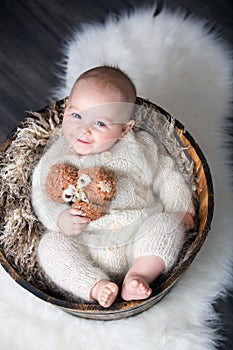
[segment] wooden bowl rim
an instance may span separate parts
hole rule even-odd
[[[214,211],[214,189],[209,165],[205,156],[198,143],[194,139],[192,135],[187,131],[182,123],[178,119],[172,118],[170,114],[161,107],[150,101],[144,100],[155,106],[166,117],[169,122],[173,119],[175,123],[175,127],[179,130],[192,146],[201,162],[204,172],[208,195],[208,204],[205,224],[201,234],[201,240],[195,251],[185,262],[185,268],[181,262],[182,271],[172,278],[171,282],[166,285],[164,289],[159,286],[154,290],[152,294],[148,299],[144,300],[128,302],[121,302],[121,307],[119,310],[114,303],[109,309],[103,308],[97,304],[72,302],[53,297],[40,290],[24,279],[20,274],[10,263],[5,257],[1,249],[0,250],[0,263],[9,275],[20,285],[25,289],[39,298],[53,305],[57,306],[70,313],[81,317],[99,320],[105,320],[118,319],[135,315],[149,308],[164,297],[185,272],[192,262],[201,248],[210,230]],[[12,141],[9,136],[8,140]],[[41,111],[46,109],[46,108],[39,110]],[[11,133],[12,136],[15,133]]]

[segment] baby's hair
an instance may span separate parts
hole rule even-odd
[[[77,79],[74,86],[81,80],[86,79],[92,79],[96,84],[102,88],[113,88],[121,93],[126,102],[135,103],[137,94],[136,89],[134,84],[127,74],[117,67],[105,65],[96,67],[90,69],[81,74]]]

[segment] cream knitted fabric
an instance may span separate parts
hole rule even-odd
[[[100,280],[110,278],[101,269],[91,264],[91,258],[85,246],[80,245],[78,241],[71,237],[68,237],[58,232],[54,232],[50,231],[43,236],[40,242],[38,250],[38,255],[43,267],[47,274],[52,280],[63,292],[67,292],[73,296],[90,301],[90,292],[92,287]]]
[[[59,232],[56,223],[60,212],[65,209],[67,205],[53,203],[47,197],[45,191],[45,181],[50,165],[57,163],[65,163],[81,168],[100,166],[115,173],[117,190],[107,213],[96,221],[90,222],[85,230],[78,236],[72,239],[68,239],[54,233],[46,234],[39,247],[39,259],[43,268],[52,280],[60,287],[72,293],[76,296],[89,300],[90,287],[100,279],[107,278],[121,279],[137,257],[147,255],[158,255],[164,259],[167,271],[174,263],[183,242],[183,228],[179,225],[181,217],[173,213],[183,213],[188,211],[194,214],[194,210],[191,202],[191,193],[182,175],[178,172],[172,159],[168,154],[162,144],[146,132],[141,131],[136,133],[130,132],[121,140],[116,142],[114,146],[106,152],[79,157],[67,143],[62,135],[48,150],[41,159],[34,172],[32,188],[32,203],[39,219],[49,231]],[[63,263],[63,259],[70,262]]]

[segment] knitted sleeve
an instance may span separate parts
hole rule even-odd
[[[158,145],[157,162],[157,170],[156,175],[153,182],[153,188],[154,192],[158,195],[162,202],[164,207],[164,212],[188,212],[192,215],[194,215],[194,207],[192,201],[192,195],[191,189],[188,185],[183,176],[178,169],[174,161],[162,145]]]
[[[54,158],[50,150],[43,155],[41,159],[35,168],[33,173],[32,182],[32,190],[31,194],[32,204],[35,213],[46,229],[54,231],[58,231],[57,223],[58,217],[62,211],[69,207],[67,204],[56,203],[49,199],[46,193],[45,186],[46,177],[50,167],[54,162]]]
[[[194,215],[194,207],[192,201],[191,183],[190,188],[180,171],[178,169],[173,158],[169,154],[163,144],[147,133],[141,132],[139,136],[141,142],[145,145],[144,149],[146,154],[148,172],[152,173],[152,185],[154,193],[161,201],[165,212],[181,212],[183,213],[188,212],[192,215]]]

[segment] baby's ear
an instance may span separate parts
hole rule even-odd
[[[134,120],[130,120],[128,123],[123,126],[121,134],[122,134],[122,137],[128,133],[130,129],[131,130],[132,129],[135,123],[135,122]]]

